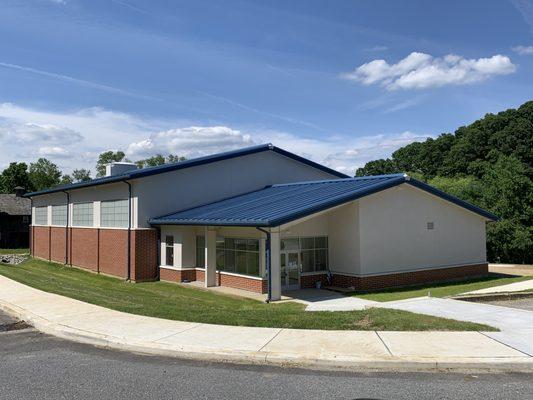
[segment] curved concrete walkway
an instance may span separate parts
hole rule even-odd
[[[269,364],[326,369],[367,370],[415,370],[434,371],[439,370],[478,371],[533,371],[533,358],[479,332],[385,332],[363,331],[328,331],[226,326],[166,320],[123,313],[35,289],[0,276],[0,308],[5,311],[32,324],[43,332],[64,338],[109,348],[152,354],[209,360],[214,361]]]

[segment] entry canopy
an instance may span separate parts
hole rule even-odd
[[[411,178],[406,174],[385,175],[318,181],[292,183],[272,185],[259,190],[196,207],[176,212],[168,215],[150,219],[150,223],[154,225],[180,225],[273,227],[282,225],[312,214],[329,209],[360,198],[404,183],[412,185],[480,215],[490,220],[498,220],[498,217],[489,212],[441,191],[420,181]]]

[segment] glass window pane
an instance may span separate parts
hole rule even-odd
[[[236,268],[235,272],[242,274],[246,274],[247,272],[247,267],[246,265],[247,261],[247,257],[246,259],[247,254],[246,252],[236,251],[235,254],[235,264]]]
[[[196,236],[196,267],[199,268],[204,268],[205,266],[205,237],[203,236]]]
[[[217,270],[225,271],[225,251],[222,249],[217,249],[216,254],[216,258]]]
[[[318,249],[327,249],[328,246],[327,241],[327,237],[323,236],[324,237],[316,237],[315,240],[315,248]]]
[[[47,217],[48,213],[48,207],[44,206],[42,207],[36,207],[35,210],[35,224],[40,225],[47,225],[48,223]]]
[[[328,266],[328,251],[325,249],[315,250],[315,253],[316,271],[323,271],[327,270]]]
[[[248,275],[259,276],[259,253],[255,252],[248,252],[247,255],[247,266],[248,272],[247,270]]]
[[[167,247],[166,248],[166,265],[170,266],[174,265],[174,248],[170,246],[169,246]]]
[[[235,239],[235,249],[238,250],[244,251],[247,250],[247,240],[245,239]]]
[[[299,250],[299,242],[298,238],[287,238],[281,240],[281,250]]]
[[[302,250],[307,249],[314,249],[314,238],[310,237],[312,238],[301,238],[300,241],[301,248]]]
[[[315,270],[314,250],[305,250],[301,252],[301,258],[302,268],[303,272],[314,272]]]
[[[174,242],[174,237],[171,235],[167,235],[165,240],[166,246],[173,246]]]
[[[225,248],[228,250],[233,250],[235,247],[234,239],[230,238],[225,238]]]
[[[217,249],[224,249],[225,247],[225,241],[223,237],[217,237],[216,241],[216,245]]]
[[[73,222],[72,222],[74,226],[93,226],[93,205],[92,201],[87,203],[77,203],[73,204]]]
[[[61,226],[66,226],[67,220],[67,205],[65,204],[63,205],[53,205],[52,208],[52,225]]]
[[[249,251],[253,251],[258,252],[259,250],[259,240],[255,239],[249,239],[247,242],[247,250]]]
[[[100,225],[103,227],[128,227],[128,216],[129,212],[127,199],[122,199],[120,200],[102,201],[100,205]]]
[[[225,271],[230,272],[235,272],[235,252],[230,250],[226,250],[225,253]]]

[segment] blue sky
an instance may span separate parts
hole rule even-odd
[[[92,168],[100,151],[122,149],[134,160],[158,153],[171,153],[192,157],[268,141],[348,173],[369,160],[387,156],[401,145],[451,131],[486,114],[518,106],[533,97],[533,2],[529,0],[499,1],[318,1],[314,0],[268,1],[14,0],[0,0],[0,168],[12,161],[31,161],[42,155],[52,160],[67,172],[79,167]]]

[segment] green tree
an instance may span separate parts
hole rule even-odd
[[[365,166],[356,170],[356,176],[380,175],[384,174],[388,174],[400,172],[400,171],[396,165],[392,160],[388,159],[378,159],[380,160],[371,161],[365,164]]]
[[[164,164],[180,162],[187,159],[184,157],[170,154],[165,158],[162,154],[157,154],[157,155],[144,159],[136,161],[137,168],[142,168],[162,165]]]
[[[107,151],[100,154],[96,164],[97,177],[101,177],[105,175],[106,165],[112,162],[116,162],[125,161],[125,153],[121,151]]]
[[[23,187],[27,190],[30,191],[34,190],[29,178],[28,171],[28,167],[26,163],[22,162],[11,162],[8,167],[3,170],[0,176],[0,193],[13,193],[15,187],[19,186]]]
[[[72,177],[70,175],[66,174],[61,177],[60,184],[63,185],[72,184],[74,182]]]
[[[73,170],[72,174],[72,178],[74,182],[83,182],[91,180],[91,174],[90,170],[85,169],[81,168],[83,169],[77,169]]]
[[[183,156],[173,155],[174,154],[169,154],[167,157],[167,163],[173,163],[185,161],[187,160],[187,158]]]
[[[151,157],[137,161],[136,162],[138,168],[142,168],[155,166],[162,165],[166,163],[165,157],[160,154],[158,154]]]
[[[30,164],[29,171],[29,179],[34,190],[40,190],[52,187],[58,185],[62,174],[57,165],[44,158],[40,158],[35,162]]]

